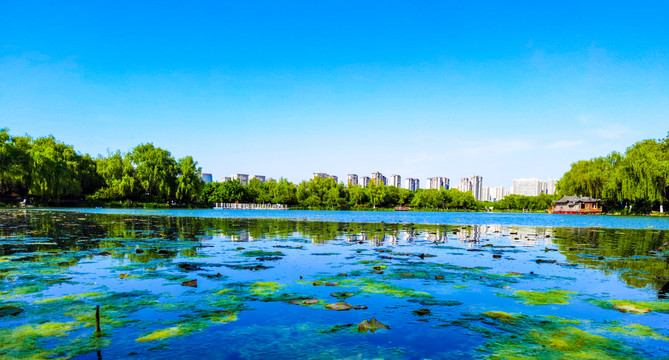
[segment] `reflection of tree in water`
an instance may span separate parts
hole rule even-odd
[[[336,239],[368,243],[374,246],[391,245],[420,238],[436,243],[442,243],[452,236],[467,244],[476,244],[490,236],[508,236],[510,241],[526,243],[554,242],[570,262],[601,270],[608,274],[615,272],[630,286],[660,288],[669,276],[669,263],[653,252],[663,247],[669,239],[667,232],[651,229],[598,229],[513,227],[490,225],[471,225],[467,226],[366,223],[349,223],[297,221],[278,219],[236,219],[98,214],[34,210],[30,211],[0,211],[0,256],[32,252],[35,261],[46,261],[51,257],[59,256],[55,263],[62,267],[76,265],[80,259],[105,252],[117,259],[126,259],[132,262],[146,262],[156,259],[170,259],[180,255],[197,253],[200,238],[220,235],[236,241],[248,241],[267,238],[272,239],[305,238],[317,243],[323,243]],[[141,247],[142,253],[136,253],[136,249]],[[68,253],[67,259],[61,257]]]
[[[640,287],[652,286],[657,289],[667,282],[669,275],[669,263],[665,257],[655,253],[668,239],[667,231],[644,229],[601,229],[579,228],[557,228],[555,232],[556,237],[553,241],[559,245],[559,251],[566,256],[567,260],[573,263],[581,264],[588,268],[601,270],[608,275],[616,272],[629,286]]]

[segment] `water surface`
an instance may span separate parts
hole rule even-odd
[[[535,214],[301,212],[143,211],[106,210],[78,211],[0,211],[0,358],[163,359],[168,357],[245,359],[262,358],[385,358],[392,359],[511,358],[526,356],[537,358],[668,358],[669,302],[657,298],[658,290],[669,280],[664,219],[566,216]],[[100,304],[102,333],[95,334],[95,308]],[[369,323],[378,324],[374,332],[364,329]],[[288,218],[267,218],[274,214]]]

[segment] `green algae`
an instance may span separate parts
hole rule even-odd
[[[484,316],[504,322],[510,322],[517,319],[517,316],[501,311],[489,311],[483,313]]]
[[[152,332],[141,337],[136,339],[137,342],[142,342],[153,341],[177,336],[181,336],[186,335],[186,331],[178,326],[176,327],[172,327],[163,329],[159,329]]]
[[[68,301],[73,300],[77,300],[90,297],[99,297],[104,295],[102,293],[92,292],[87,292],[89,293],[84,293],[69,295],[62,296],[57,298],[52,298],[42,299],[34,301],[34,304],[40,304],[54,302]]]
[[[0,292],[0,299],[10,299],[40,292],[46,289],[45,285],[39,284],[30,284],[28,285],[20,285],[13,288],[7,291]]]
[[[631,324],[624,326],[619,326],[615,325],[611,326],[606,330],[617,333],[621,333],[632,336],[641,337],[648,337],[656,339],[661,340],[669,341],[669,338],[655,331],[650,327],[644,325],[638,324]]]
[[[440,300],[428,298],[419,298],[415,299],[409,299],[408,302],[413,303],[417,303],[426,306],[455,306],[462,305],[462,302],[454,300]]]
[[[44,344],[50,339],[56,337],[67,337],[78,325],[74,322],[45,322],[40,324],[28,324],[19,326],[12,328],[0,328],[0,355],[4,355],[10,358],[45,358],[52,352],[43,349]]]
[[[286,255],[281,252],[282,251],[272,251],[256,250],[252,250],[250,251],[246,251],[243,253],[238,255],[238,256],[247,257],[272,257],[277,256],[282,257]]]
[[[531,305],[544,305],[557,304],[562,305],[569,304],[567,300],[574,299],[569,294],[575,294],[578,292],[555,289],[544,292],[524,291],[524,290],[515,291],[512,296],[521,300],[526,304]]]
[[[669,313],[669,302],[651,301],[614,300],[604,300],[588,299],[587,301],[595,305],[605,309],[615,309],[622,312],[628,312],[638,314],[646,313],[650,311],[656,312]]]
[[[629,347],[624,345],[619,341],[600,336],[578,328],[560,318],[533,317],[494,311],[481,314],[491,320],[493,325],[498,328],[500,332],[470,326],[474,330],[479,331],[489,339],[484,346],[480,347],[478,350],[488,354],[487,359],[533,359],[537,358],[546,359],[627,359],[640,357]]]
[[[412,297],[424,297],[429,298],[433,297],[429,293],[395,285],[385,282],[368,279],[345,280],[343,281],[345,286],[357,286],[362,291],[371,294],[379,294],[391,296],[399,298]]]
[[[254,295],[262,297],[267,297],[272,295],[286,286],[287,285],[274,282],[257,282],[250,285],[250,292]]]

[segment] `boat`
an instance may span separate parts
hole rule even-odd
[[[408,207],[402,206],[398,206],[393,209],[396,211],[408,211],[411,209]]]

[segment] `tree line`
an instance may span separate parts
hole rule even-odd
[[[119,151],[94,158],[89,155],[76,152],[72,145],[67,145],[57,140],[52,136],[33,138],[29,136],[11,136],[7,129],[0,129],[0,192],[4,199],[11,198],[25,199],[29,197],[42,202],[58,202],[87,199],[94,201],[116,201],[173,202],[186,203],[198,200],[202,187],[201,170],[190,155],[180,159],[175,159],[170,152],[150,144],[142,144],[125,154]]]
[[[541,210],[549,208],[552,198],[546,196],[530,197],[515,195],[494,203],[478,202],[471,192],[462,192],[456,189],[422,189],[412,191],[371,181],[370,186],[347,186],[330,178],[315,178],[295,184],[283,178],[278,180],[270,179],[264,182],[254,179],[243,185],[237,180],[222,182],[205,183],[201,181],[201,169],[191,155],[176,160],[169,151],[150,144],[140,144],[127,153],[116,151],[95,157],[77,152],[73,146],[64,144],[51,136],[36,138],[28,136],[12,136],[7,129],[0,129],[0,195],[4,201],[28,199],[39,204],[108,204],[125,205],[155,203],[165,204],[209,206],[215,202],[266,203],[284,204],[294,207],[322,209],[352,209],[389,208],[404,206],[416,209],[436,210],[459,209],[479,210],[491,207],[504,210],[520,209]]]
[[[652,139],[638,142],[627,148],[624,153],[613,152],[606,156],[575,162],[557,183],[557,190],[559,195],[567,195],[588,196],[601,199],[605,210],[610,211],[616,211],[646,213],[659,209],[661,205],[666,204],[669,192],[669,135],[664,139],[656,140]]]

